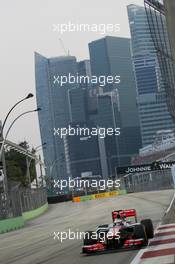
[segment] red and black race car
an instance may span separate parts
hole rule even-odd
[[[112,250],[124,249],[129,248],[139,248],[148,245],[148,240],[154,237],[154,231],[152,221],[149,219],[141,220],[140,224],[137,221],[136,209],[129,209],[127,210],[117,210],[112,212],[113,223],[108,225],[108,224],[98,226],[97,231],[86,231],[84,234],[84,244],[82,248],[82,253],[88,254],[95,253],[103,251]],[[134,217],[135,221],[131,221],[130,217]]]

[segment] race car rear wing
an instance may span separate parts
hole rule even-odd
[[[136,210],[134,209],[129,209],[125,210],[116,210],[112,212],[112,218],[114,223],[115,219],[121,219],[131,217],[135,217],[135,222],[137,222],[137,217]]]

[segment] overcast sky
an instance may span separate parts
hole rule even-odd
[[[30,92],[35,93],[34,58],[34,50],[48,57],[55,56],[65,55],[59,40],[60,36],[64,43],[65,48],[70,51],[70,54],[76,56],[78,61],[89,57],[88,50],[88,43],[93,40],[104,37],[98,33],[80,32],[60,34],[53,31],[53,24],[67,23],[70,21],[73,23],[87,23],[91,24],[95,23],[114,24],[119,23],[121,26],[121,31],[114,36],[130,37],[127,14],[126,8],[127,4],[138,4],[143,5],[143,0],[111,0],[107,1],[95,0],[84,1],[80,0],[61,0],[6,0],[6,1],[0,0],[1,5],[0,12],[0,75],[0,119],[3,120],[10,107],[17,101],[25,96]],[[9,139],[17,143],[25,139],[33,146],[40,145],[40,137],[37,114],[33,113],[20,119],[14,126],[9,135]],[[17,108],[9,120],[8,124],[19,114],[27,110],[31,110],[36,108],[36,99],[32,98],[27,101]]]

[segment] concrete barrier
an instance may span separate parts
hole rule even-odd
[[[3,233],[8,232],[13,230],[18,229],[24,226],[24,220],[22,216],[18,216],[20,217],[6,219],[2,220],[0,220],[0,234]]]
[[[40,215],[46,211],[48,207],[48,203],[45,204],[41,207],[37,208],[37,209],[22,213],[22,214],[24,221],[27,221],[39,216]]]
[[[0,220],[0,234],[14,230],[18,229],[24,226],[25,225],[25,221],[27,221],[39,216],[40,215],[46,211],[48,207],[48,203],[47,203],[42,206],[41,207],[34,210],[32,210],[28,212],[24,212],[21,216],[13,218],[3,219],[5,220]]]

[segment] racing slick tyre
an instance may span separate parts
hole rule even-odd
[[[153,225],[151,219],[145,219],[141,221],[141,224],[145,227],[146,235],[147,233],[147,238],[150,239],[154,237],[154,230]]]
[[[134,228],[134,238],[137,239],[144,239],[143,244],[145,247],[148,243],[148,240],[146,232],[144,225],[138,224],[140,225],[135,225]]]
[[[84,246],[96,244],[94,243],[97,243],[97,239],[95,239],[93,238],[94,234],[94,231],[87,231],[85,232],[84,241]]]

